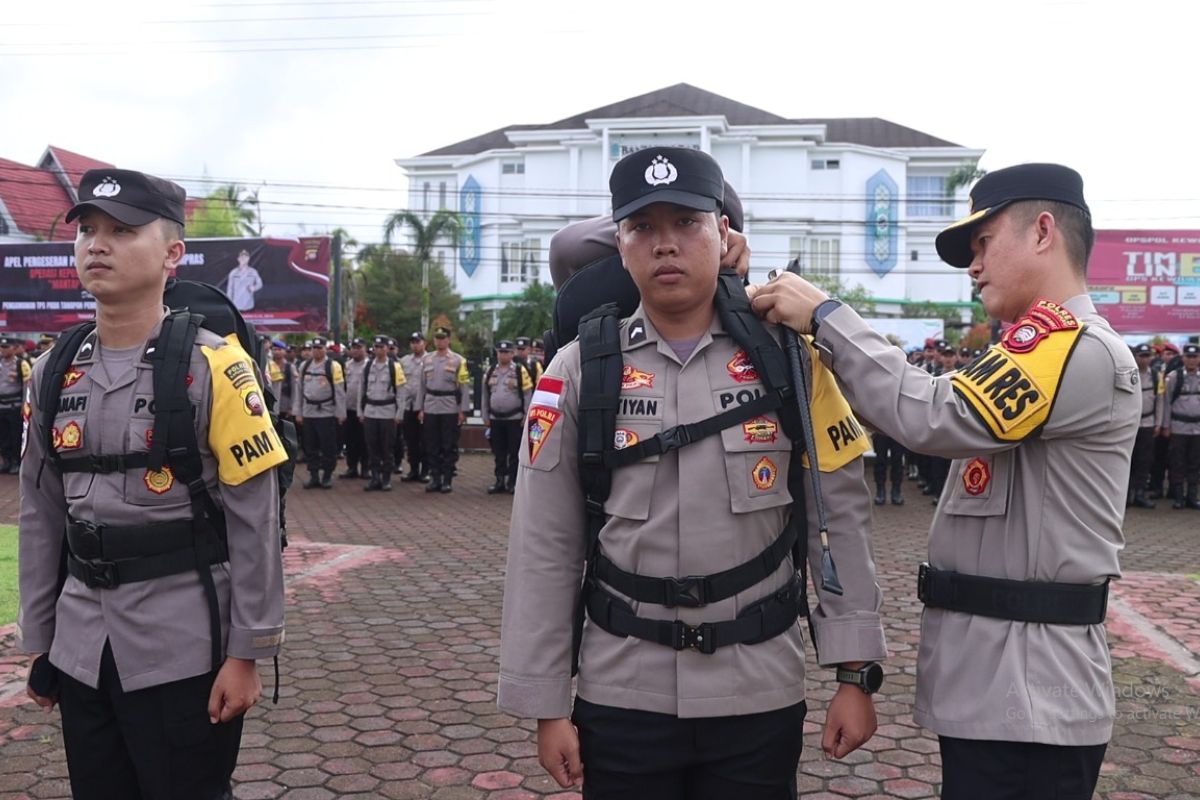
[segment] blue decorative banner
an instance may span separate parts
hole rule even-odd
[[[472,276],[480,264],[481,242],[481,208],[482,194],[480,184],[473,176],[469,176],[460,190],[459,207],[462,229],[459,239],[459,262],[468,276]]]
[[[867,181],[866,234],[865,239],[867,264],[880,278],[896,267],[898,259],[898,185],[885,170],[881,169]]]

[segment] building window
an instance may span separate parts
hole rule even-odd
[[[840,169],[840,159],[814,159],[812,162],[812,170],[836,170]]]
[[[523,162],[506,162],[502,164],[502,174],[507,175],[525,174],[525,166]]]
[[[907,181],[907,212],[909,217],[924,217],[943,218],[953,216],[953,200],[947,196],[945,176],[908,176]]]
[[[522,283],[522,264],[523,246],[518,240],[513,242],[502,242],[501,247],[501,260],[500,283]]]
[[[538,281],[540,277],[540,239],[534,238],[524,240],[522,259],[522,281]]]
[[[428,211],[429,209],[430,183],[425,181],[423,185],[422,202],[422,211]]]
[[[836,278],[840,275],[840,240],[836,238],[821,238],[813,237],[808,240],[808,263],[803,265],[806,274]]]
[[[443,210],[447,208],[446,204],[447,196],[447,187],[446,182],[443,181],[439,183],[439,209]]]

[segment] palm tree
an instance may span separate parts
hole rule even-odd
[[[442,209],[433,214],[427,221],[423,221],[419,216],[408,210],[399,210],[390,215],[386,221],[384,229],[384,241],[390,247],[396,234],[405,227],[411,228],[413,236],[413,255],[421,267],[421,330],[427,333],[429,324],[429,266],[432,259],[432,251],[438,241],[447,238],[455,245],[462,226],[457,214],[446,209]]]
[[[229,184],[218,187],[209,197],[210,200],[216,200],[225,204],[232,213],[242,235],[250,237],[261,237],[263,232],[259,210],[260,206],[258,196],[259,190],[249,191],[237,184]]]

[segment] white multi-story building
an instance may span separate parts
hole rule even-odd
[[[971,286],[965,272],[948,267],[935,255],[934,236],[947,222],[966,213],[966,188],[947,194],[946,183],[952,172],[975,165],[982,153],[882,119],[787,119],[683,83],[547,124],[506,127],[397,162],[409,176],[409,209],[427,216],[444,207],[461,213],[466,229],[457,247],[445,246],[436,256],[466,304],[487,309],[498,309],[536,279],[548,283],[547,253],[551,235],[568,223],[610,212],[608,180],[612,166],[630,151],[653,145],[691,146],[712,154],[742,201],[752,253],[752,280],[763,280],[767,271],[799,257],[806,272],[834,277],[849,289],[860,285],[875,298],[878,313],[902,317],[905,305],[930,301],[969,306]]]

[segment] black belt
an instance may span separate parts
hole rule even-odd
[[[121,585],[192,571],[197,568],[195,536],[205,534],[194,530],[197,525],[207,525],[206,521],[182,520],[136,526],[105,526],[78,520],[69,520],[66,526],[68,549],[67,566],[68,572],[91,588],[111,589]],[[208,564],[228,562],[228,549],[218,536],[212,536],[216,543],[215,552],[209,552]]]
[[[1190,423],[1200,422],[1200,416],[1192,415],[1188,415],[1172,412],[1171,416],[1173,420],[1177,420]]]
[[[718,648],[734,644],[753,644],[768,640],[789,630],[800,615],[804,589],[798,576],[793,576],[786,586],[745,608],[735,619],[691,625],[679,620],[652,620],[636,616],[628,604],[598,586],[592,586],[587,593],[586,606],[588,615],[597,626],[613,635],[637,638],[669,646],[676,650],[693,649],[705,654],[711,654]]]
[[[56,461],[61,473],[84,472],[104,474],[147,468],[149,463],[149,452],[114,454],[101,455],[97,454],[69,457],[65,456],[59,457]]]
[[[426,389],[424,393],[433,396],[457,396],[459,392],[458,390],[440,390]]]
[[[392,398],[384,400],[377,400],[368,398],[364,398],[364,404],[373,406],[396,405],[396,399]]]
[[[1141,414],[1141,418],[1145,418],[1151,416],[1155,413],[1153,409],[1152,410]]]
[[[670,607],[699,607],[731,597],[766,579],[775,572],[791,550],[798,537],[798,526],[790,521],[774,542],[753,558],[735,567],[710,575],[696,575],[684,577],[650,577],[627,572],[616,565],[601,552],[594,560],[592,575],[622,594],[634,600]]]
[[[1109,582],[1101,584],[1076,584],[991,578],[933,569],[929,564],[921,564],[918,575],[918,597],[926,606],[982,616],[1026,622],[1068,625],[1090,625],[1103,623],[1106,615]]]
[[[303,398],[303,402],[307,403],[307,404],[319,407],[325,405],[330,404],[335,402],[335,398],[332,397],[325,400],[312,400],[307,398]]]

